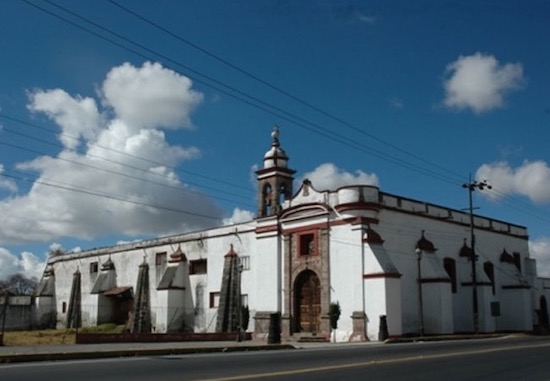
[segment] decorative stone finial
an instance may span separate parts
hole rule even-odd
[[[273,128],[273,133],[272,131],[271,136],[273,140],[273,141],[272,145],[278,147],[279,145],[279,139],[278,141],[279,135],[279,127],[276,125],[274,125]]]
[[[429,253],[433,253],[437,250],[432,242],[427,239],[426,239],[424,230],[422,230],[421,233],[421,237],[419,241],[417,243],[416,248]]]

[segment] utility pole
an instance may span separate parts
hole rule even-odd
[[[0,340],[0,345],[3,345],[3,337],[5,330],[6,318],[7,310],[9,302],[9,293],[7,289],[7,287],[4,291],[3,303],[2,320],[1,330],[0,333],[2,340]]]
[[[471,257],[472,283],[472,301],[474,333],[479,333],[479,318],[478,305],[477,282],[476,266],[477,256],[475,252],[475,244],[474,223],[472,193],[477,189],[482,190],[485,188],[492,189],[492,186],[488,184],[486,180],[480,182],[476,181],[472,181],[470,173],[468,183],[462,184],[463,188],[467,188],[469,192],[469,205],[470,229]]]

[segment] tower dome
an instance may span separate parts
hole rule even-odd
[[[258,217],[262,218],[276,215],[282,211],[284,202],[292,197],[293,192],[292,190],[294,170],[288,168],[288,157],[284,150],[280,147],[279,138],[279,129],[275,125],[272,134],[271,132],[272,142],[271,148],[264,155],[264,163],[263,168],[256,171],[258,182]]]
[[[265,153],[264,158],[264,169],[277,167],[280,168],[288,168],[288,157],[285,152],[280,146],[279,139],[279,130],[277,126],[274,126],[273,132],[271,133],[272,141],[272,145],[270,149]]]

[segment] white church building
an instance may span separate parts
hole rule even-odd
[[[288,157],[280,145],[278,130],[272,133],[272,145],[263,158],[263,167],[256,172],[258,183],[258,213],[254,220],[229,226],[86,251],[50,256],[37,293],[37,308],[41,324],[62,327],[87,326],[110,322],[126,325],[136,332],[221,332],[235,330],[239,307],[248,306],[250,320],[246,330],[258,338],[267,337],[273,317],[277,317],[282,340],[296,340],[310,336],[330,338],[329,309],[331,303],[339,303],[341,313],[334,335],[337,341],[376,340],[390,336],[427,335],[475,332],[532,331],[535,327],[548,325],[547,299],[550,295],[550,280],[537,279],[535,261],[529,254],[527,228],[513,224],[475,215],[473,221],[475,236],[475,255],[471,246],[470,213],[382,192],[378,187],[366,185],[344,186],[335,190],[319,190],[307,179],[294,190],[294,171],[288,167]]]

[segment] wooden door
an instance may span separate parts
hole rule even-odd
[[[313,271],[308,270],[300,274],[296,282],[296,315],[297,331],[315,333],[319,331],[320,325],[321,304],[320,299],[320,284],[319,279]]]

